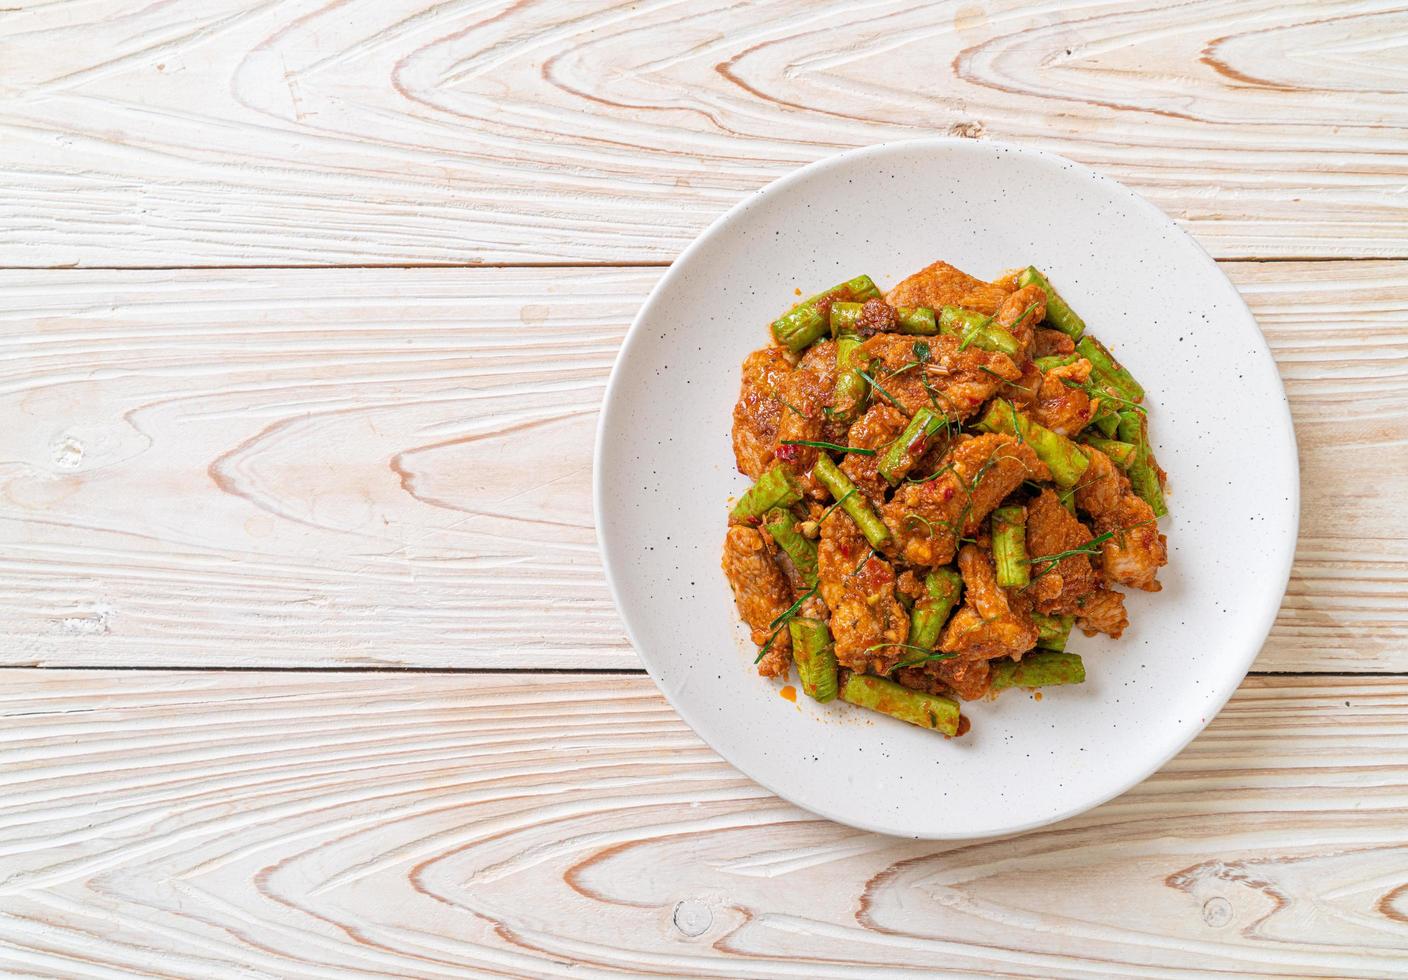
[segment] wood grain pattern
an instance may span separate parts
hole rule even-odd
[[[1201,737],[1156,777],[1090,814],[1017,838],[946,846],[898,841],[831,825],[774,798],[709,752],[641,676],[104,671],[131,666],[636,668],[599,570],[590,511],[590,440],[607,373],[629,320],[660,272],[644,268],[134,270],[130,267],[666,263],[715,216],[768,181],[842,148],[933,134],[1013,140],[1067,154],[1131,185],[1173,215],[1218,257],[1408,258],[1408,110],[1402,2],[987,3],[454,0],[105,1],[0,7],[0,463],[0,667],[0,787],[0,974],[19,977],[753,977],[789,979],[995,974],[1038,977],[1408,976],[1408,679],[1349,675],[1408,668],[1408,316],[1408,261],[1226,263],[1263,325],[1287,384],[1301,447],[1304,521],[1287,598],[1257,668],[1326,675],[1252,677]]]
[[[1252,308],[1277,360],[1293,411],[1302,467],[1301,531],[1287,596],[1256,668],[1280,670],[1408,670],[1408,519],[1399,503],[1400,488],[1408,486],[1408,264],[1367,262],[1348,264],[1238,264],[1225,266]]]
[[[51,664],[546,666],[602,662],[635,666],[599,570],[590,504],[591,441],[604,384],[626,324],[657,272],[351,270],[338,272],[179,273],[11,274],[0,279],[5,305],[4,413],[25,421],[0,435],[4,507],[0,569],[5,660]]]
[[[1408,681],[1383,678],[1252,678],[1193,746],[1149,782],[1089,814],[1018,838],[962,844],[912,843],[845,829],[785,804],[734,772],[693,737],[644,678],[6,671],[0,701],[0,963],[7,972],[90,977],[141,974],[214,977],[541,976],[873,977],[881,965],[938,975],[988,969],[1019,977],[1174,977],[1227,972],[1348,977],[1401,975],[1408,962],[1408,731]]]
[[[604,383],[627,322],[658,275],[654,270],[420,270],[182,272],[11,272],[0,274],[0,415],[20,421],[0,433],[0,662],[14,665],[201,666],[637,667],[600,574],[590,511],[591,439]],[[1229,264],[1264,326],[1286,378],[1301,442],[1304,500],[1302,538],[1285,608],[1257,665],[1260,670],[1408,670],[1408,519],[1396,500],[1408,470],[1408,262]]]
[[[163,4],[116,2],[19,4],[0,12],[0,264],[24,266],[668,261],[715,216],[762,184],[841,148],[934,134],[1010,139],[1064,153],[1131,185],[1176,217],[1218,256],[1408,256],[1408,159],[1402,151],[1408,113],[1401,44],[1408,16],[1401,2],[1203,2],[1180,4],[870,3],[796,1],[759,3],[486,2],[277,0]]]

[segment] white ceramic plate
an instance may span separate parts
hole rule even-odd
[[[636,317],[610,379],[596,444],[595,509],[607,576],[633,643],[655,681],[692,728],[733,765],[786,799],[839,822],[896,835],[940,839],[971,838],[1025,830],[1077,814],[1126,790],[1157,770],[1203,728],[1239,684],[1269,631],[1287,581],[1298,524],[1297,454],[1290,416],[1275,364],[1248,308],[1208,255],[1164,214],[1123,186],[1064,158],[998,143],[932,139],[864,148],[821,161],[772,184],[719,219],[673,263]],[[1162,593],[1128,595],[1131,626],[1120,641],[1074,637],[1069,648],[1085,656],[1088,680],[1079,686],[965,704],[973,730],[955,740],[843,704],[790,703],[778,695],[782,683],[758,678],[719,563],[729,500],[749,485],[735,470],[730,441],[731,415],[745,354],[769,342],[767,324],[796,300],[864,272],[885,288],[939,257],[983,279],[1027,263],[1038,265],[1146,388],[1156,455],[1170,475],[1169,566],[1161,572]]]

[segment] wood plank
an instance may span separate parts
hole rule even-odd
[[[1190,4],[938,4],[793,1],[725,6],[702,2],[445,3],[399,0],[354,6],[311,0],[213,0],[180,8],[129,0],[97,4],[18,3],[0,15],[0,181],[0,264],[33,266],[671,260],[712,218],[768,181],[842,148],[943,133],[1018,141],[1069,155],[1136,188],[1184,224],[1217,256],[1408,256],[1403,135],[1408,118],[1400,61],[1408,14],[1401,3],[1318,4],[1231,0]]]
[[[909,842],[848,830],[787,805],[733,771],[691,734],[643,677],[7,671],[0,699],[0,962],[8,970],[71,976],[544,976],[873,977],[882,966],[943,975],[989,969],[1020,977],[1203,976],[1216,972],[1345,977],[1401,975],[1408,958],[1408,851],[1402,833],[1408,809],[1408,680],[1400,678],[1251,678],[1200,739],[1146,784],[1084,816],[1017,838],[962,844]]]
[[[1301,461],[1301,529],[1287,597],[1255,669],[1323,671],[1408,670],[1408,517],[1398,500],[1408,481],[1408,264],[1368,262],[1348,264],[1237,264],[1224,266],[1251,306],[1277,360],[1293,411]]]
[[[7,346],[0,400],[26,423],[3,433],[3,624],[8,662],[260,666],[496,666],[637,665],[607,593],[597,556],[590,501],[591,444],[604,384],[627,323],[658,271],[288,270],[251,272],[8,273],[0,278]]]
[[[627,322],[658,275],[656,270],[419,270],[0,272],[0,416],[20,420],[0,433],[0,661],[11,665],[200,666],[637,667],[599,572],[590,506],[591,440],[605,380]],[[1285,608],[1258,666],[1259,670],[1408,670],[1408,517],[1396,501],[1408,470],[1408,262],[1228,264],[1261,319],[1286,377],[1301,440],[1305,504],[1300,551]]]

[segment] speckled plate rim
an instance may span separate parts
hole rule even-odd
[[[1224,671],[1209,704],[1215,707],[1202,723],[1179,733],[1141,769],[1112,789],[1054,813],[998,825],[986,833],[904,833],[882,822],[851,817],[826,806],[797,801],[785,790],[717,744],[687,698],[680,698],[662,681],[652,657],[637,640],[633,611],[622,602],[618,578],[624,574],[616,548],[603,529],[605,481],[601,462],[606,439],[616,426],[617,392],[643,328],[666,298],[673,280],[683,274],[694,254],[770,196],[827,172],[868,160],[876,163],[890,153],[937,148],[969,148],[987,153],[998,150],[1025,157],[1056,169],[1068,169],[1112,186],[1132,204],[1192,247],[1192,253],[1205,268],[1227,282],[1254,330],[1258,353],[1274,366],[1274,358],[1257,322],[1239,292],[1204,247],[1161,210],[1133,190],[1091,168],[1051,152],[999,141],[972,141],[950,136],[881,143],[846,151],[815,161],[766,185],[719,216],[684,249],[653,288],[629,328],[610,372],[598,421],[593,454],[593,518],[607,584],[630,641],[645,668],[677,713],[706,744],[735,768],[782,799],[837,823],[891,836],[931,840],[981,840],[1024,833],[1083,814],[1129,791],[1165,766],[1204,730],[1240,686],[1271,630],[1289,581],[1300,523],[1300,483],[1298,447],[1291,412],[1283,396],[1278,412],[1291,476],[1290,485],[1281,489],[1288,495],[1290,517],[1273,574],[1262,582],[1256,628],[1250,635],[1259,638],[1241,651],[1236,670]]]

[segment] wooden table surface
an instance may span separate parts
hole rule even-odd
[[[0,12],[0,973],[33,977],[688,976],[794,978],[991,973],[1036,976],[1408,975],[1408,218],[1408,8],[1381,2],[1044,3],[312,0],[18,2]],[[780,801],[724,764],[681,723],[641,671],[604,586],[590,516],[591,441],[605,380],[628,322],[664,267],[709,220],[768,181],[842,148],[936,133],[1016,141],[1065,154],[1127,183],[1170,213],[1223,263],[1262,323],[1289,392],[1301,447],[1303,519],[1289,594],[1251,677],[1203,735],[1153,779],[1089,814],[1021,837],[958,845],[905,842],[838,827]]]

